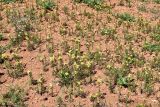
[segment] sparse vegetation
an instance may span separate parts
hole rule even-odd
[[[0,0],[0,107],[117,107],[125,106],[123,107],[158,107],[160,104],[159,86],[160,86],[160,28],[159,0],[104,0]]]

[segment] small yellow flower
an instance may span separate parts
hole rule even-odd
[[[74,64],[73,64],[76,70],[77,69],[80,67],[75,61]]]
[[[64,74],[67,76],[70,74],[67,72]]]
[[[111,65],[107,65],[107,68],[110,69],[111,67]]]
[[[98,84],[101,84],[102,83],[102,79],[98,78],[97,81]]]
[[[49,85],[52,89],[53,85],[51,82]]]
[[[8,59],[9,57],[10,56],[4,53],[3,55],[2,53],[2,59]]]
[[[93,62],[94,61],[88,61],[86,64],[88,68],[90,68]]]
[[[53,62],[55,59],[54,55],[50,57],[50,62]]]

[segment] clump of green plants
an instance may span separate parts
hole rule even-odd
[[[0,40],[1,42],[4,38],[4,37],[1,33],[0,35]]]
[[[51,9],[55,8],[56,5],[54,1],[52,0],[36,0],[37,5],[38,5],[45,9],[46,10],[53,10]]]
[[[131,22],[135,22],[135,17],[131,15],[128,13],[124,13],[120,14],[117,14],[117,18],[121,19],[123,21]]]
[[[6,59],[4,63],[6,70],[7,68],[7,72],[10,77],[17,78],[21,77],[27,74],[24,72],[24,64],[20,61],[20,57],[16,54],[14,54],[11,56],[13,57],[7,60]],[[12,60],[12,61],[9,60],[13,59]]]
[[[1,95],[0,100],[0,106],[5,107],[15,107],[13,106],[20,107],[26,107],[25,101],[24,100],[25,94],[24,90],[19,87],[10,87],[9,91],[6,93]]]
[[[101,35],[106,36],[112,39],[116,38],[115,37],[114,35],[116,32],[116,30],[111,28],[103,28],[101,31]]]
[[[7,4],[11,3],[18,2],[22,3],[24,0],[1,0],[0,2],[3,2]]]
[[[129,75],[128,77],[129,73],[129,69],[124,67],[120,68],[115,68],[114,66],[110,65],[109,64],[106,68],[106,75],[110,76],[109,77],[109,82],[108,80],[109,84],[109,88],[111,92],[114,92],[114,87],[115,89],[116,85],[118,85],[131,89],[131,91],[135,91],[136,85],[134,82],[134,78],[133,80]]]
[[[37,84],[37,80],[34,79],[31,71],[28,71],[27,73],[29,77],[29,84],[32,85],[36,85]]]
[[[159,71],[160,69],[160,57],[157,57],[152,60],[154,61],[151,61],[151,67],[156,70]]]
[[[125,32],[124,37],[125,40],[129,42],[133,40],[134,40],[134,34],[127,32]]]
[[[7,10],[6,13],[7,14],[8,22],[9,22],[14,26],[16,34],[15,37],[11,37],[10,40],[10,45],[12,46],[19,45],[27,38],[25,37],[29,37],[29,31],[33,30],[33,28],[29,20],[29,18],[22,15],[21,15],[19,11],[15,9],[11,10]]]
[[[160,0],[153,0],[155,3],[160,4]]]
[[[42,64],[43,68],[43,71],[48,71],[48,67],[49,63],[46,57],[47,56],[39,56],[39,59]]]
[[[160,41],[160,25],[156,25],[156,26],[152,28],[152,31],[151,36],[154,40],[159,41]]]
[[[143,46],[143,50],[149,51],[152,52],[160,52],[160,45],[159,44],[145,43]]]
[[[146,6],[144,4],[140,4],[142,5],[138,6],[138,10],[142,12],[147,12]]]
[[[69,86],[70,85],[74,83],[76,83],[84,79],[89,77],[89,80],[92,81],[91,75],[92,76],[94,74],[93,70],[95,65],[97,64],[101,57],[98,56],[97,52],[90,52],[84,53],[80,52],[80,44],[79,46],[80,41],[77,41],[75,47],[77,48],[75,49],[73,48],[69,49],[69,51],[67,53],[69,60],[70,61],[64,62],[63,59],[62,53],[59,52],[59,53],[56,60],[55,57],[52,61],[53,64],[54,62],[54,71],[53,73],[54,75],[59,77],[61,85]]]
[[[36,89],[37,93],[41,95],[46,92],[46,87],[44,85],[44,81],[45,83],[44,77],[42,75],[42,73],[37,81],[37,85]]]
[[[122,62],[124,66],[129,67],[133,66],[131,65],[137,66],[135,65],[140,66],[140,64],[143,64],[143,60],[139,58],[138,54],[134,52],[132,48],[128,48],[130,49],[126,49],[123,57],[123,62]]]
[[[148,95],[152,95],[151,94],[153,91],[153,81],[154,79],[152,73],[149,69],[145,68],[147,69],[145,69],[141,71],[137,72],[137,79],[138,79],[140,80],[145,82],[142,84],[141,91],[143,93],[147,93]]]
[[[66,107],[67,106],[63,100],[59,95],[56,100],[56,105],[60,107]]]
[[[136,30],[141,31],[146,34],[150,33],[152,30],[152,28],[149,21],[143,18],[139,18],[137,19],[138,29]]]
[[[76,2],[80,3],[84,3],[90,6],[90,7],[94,8],[98,10],[102,10],[104,8],[103,3],[104,3],[103,0],[73,0]]]
[[[26,37],[27,43],[27,49],[30,51],[34,50],[39,46],[41,42],[41,38],[37,35],[33,36],[30,36]]]
[[[103,94],[101,93],[96,92],[98,93],[92,93],[94,94],[90,95],[90,99],[93,103],[93,107],[103,107],[107,106],[105,102],[104,100],[103,102]]]

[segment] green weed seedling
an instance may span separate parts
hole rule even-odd
[[[4,38],[3,34],[0,34],[0,41],[4,40]]]
[[[36,85],[37,84],[37,80],[33,79],[33,76],[31,71],[26,72],[28,73],[29,79],[29,84],[32,85]]]
[[[160,52],[160,44],[156,44],[148,43],[144,43],[143,48],[143,50],[153,52]]]
[[[27,107],[24,100],[25,95],[24,90],[19,87],[10,87],[9,91],[6,93],[1,95],[0,100],[0,106],[5,107],[15,107],[13,106],[20,107]]]
[[[125,32],[124,37],[125,40],[129,42],[133,40],[134,40],[134,34],[127,32]]]
[[[16,0],[1,0],[0,2],[3,2],[7,4],[16,2]]]
[[[150,70],[146,69],[145,69],[142,71],[137,72],[137,79],[142,80],[140,81],[144,81],[144,85],[143,83],[141,92],[144,93],[142,92],[147,93],[147,95],[151,95],[151,94],[153,91],[153,79],[154,81],[152,73]]]
[[[160,71],[160,57],[157,57],[152,60],[154,61],[151,61],[151,67],[156,70],[159,71]]]
[[[160,4],[160,0],[153,0],[155,3]]]
[[[49,70],[48,65],[49,67],[49,63],[46,57],[46,56],[41,55],[40,57],[39,55],[39,59],[42,64],[43,68],[44,73],[45,72]]]
[[[63,100],[62,97],[58,96],[56,100],[56,105],[59,107],[67,107],[67,106]]]
[[[103,10],[104,7],[103,4],[104,3],[103,0],[72,0],[79,3],[84,3],[93,8],[97,10]]]
[[[114,33],[115,35],[116,31],[117,30],[110,28],[103,28],[101,31],[101,35],[106,36],[112,39],[115,39]]]
[[[43,76],[42,78],[42,73],[37,81],[37,85],[36,89],[37,93],[41,95],[45,93],[46,91],[46,86],[45,88],[44,83],[45,81]]]
[[[107,106],[104,100],[103,99],[104,97],[102,93],[96,92],[98,93],[94,93],[90,95],[90,101],[93,102],[93,107],[106,107]]]
[[[131,22],[135,22],[135,17],[131,15],[128,13],[124,13],[120,14],[117,14],[117,18],[121,19],[123,21]]]
[[[10,10],[6,11],[7,17],[9,20],[8,20],[15,28],[15,33],[16,31],[15,37],[11,37],[10,40],[10,45],[13,46],[20,45],[26,38],[27,36],[29,39],[29,31],[33,30],[33,28],[29,20],[29,18],[19,14],[21,13],[17,10],[15,9],[11,10],[13,11]]]
[[[142,5],[138,6],[138,10],[142,12],[147,12],[147,9],[144,4],[140,4]]]
[[[54,9],[56,5],[54,1],[52,0],[36,0],[37,5],[38,5],[45,9],[46,10],[50,10]]]
[[[73,79],[73,78],[70,71],[69,70],[67,66],[64,68],[60,70],[62,71],[59,71],[59,78],[61,79],[60,83],[61,81],[61,84],[67,86],[71,84]]]
[[[33,51],[34,50],[39,46],[41,42],[41,38],[37,35],[33,36],[27,37],[29,36],[26,37],[27,43],[27,48],[29,51]]]
[[[160,25],[156,25],[156,26],[152,28],[152,31],[151,36],[154,40],[159,42],[160,40]]]
[[[7,70],[8,75],[11,77],[16,78],[23,77],[23,76],[27,74],[24,72],[24,64],[23,66],[22,62],[18,61],[15,61],[15,63],[13,63],[9,61],[5,61],[5,63],[4,63]]]

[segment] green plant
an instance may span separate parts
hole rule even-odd
[[[160,52],[160,45],[159,44],[145,43],[143,46],[143,50],[149,51],[152,52]]]
[[[58,96],[56,100],[57,105],[56,103],[56,105],[59,107],[67,107],[67,106],[64,102],[62,98],[59,96]]]
[[[37,88],[36,89],[37,93],[41,95],[45,93],[46,91],[46,86],[45,88],[44,83],[45,81],[43,76],[42,78],[42,73],[37,81]]]
[[[30,71],[26,72],[28,73],[29,79],[29,84],[32,85],[36,85],[37,84],[37,80],[34,80],[32,74],[32,72]]]
[[[128,41],[130,41],[134,40],[134,34],[126,32],[124,35],[124,39]]]
[[[147,12],[147,10],[144,4],[140,4],[142,5],[138,6],[138,10],[142,12]]]
[[[121,13],[123,14],[119,14],[118,13],[117,18],[119,18],[123,21],[131,22],[135,22],[135,17],[131,15],[128,13]]]
[[[144,84],[142,86],[142,92],[144,92],[148,94],[149,96],[153,91],[153,76],[151,71],[147,69],[145,69],[142,71],[137,72],[137,77],[139,80],[144,81]]]
[[[90,7],[94,8],[98,10],[102,10],[104,8],[103,3],[104,3],[103,0],[73,0],[76,2],[80,3],[84,3],[90,6]]]
[[[25,15],[20,15],[20,12],[17,10],[15,9],[11,10],[13,11],[9,10],[6,12],[8,20],[15,28],[15,33],[16,31],[15,37],[11,37],[10,40],[10,45],[13,46],[19,45],[28,37],[29,39],[29,31],[33,30],[33,28],[30,22],[28,17],[25,17]]]
[[[106,107],[107,106],[105,102],[103,100],[104,97],[102,93],[96,92],[98,93],[94,93],[90,95],[90,101],[94,102],[93,103],[93,107]]]
[[[27,49],[30,51],[34,50],[39,46],[41,42],[41,38],[37,35],[33,36],[26,37],[27,43]]]
[[[101,35],[107,36],[113,39],[115,38],[114,35],[116,32],[116,30],[111,28],[103,28],[101,31]]]
[[[16,2],[16,0],[1,0],[0,2],[3,2],[7,4],[14,2]]]
[[[59,78],[62,80],[60,81],[62,85],[66,85],[66,86],[70,85],[73,79],[72,75],[71,74],[71,73],[67,67],[67,65],[63,70],[62,68],[60,72],[59,70]]]
[[[10,87],[9,91],[7,93],[3,94],[2,95],[0,99],[0,106],[5,107],[10,107],[8,106],[12,107],[10,106],[22,107],[26,107],[26,105],[24,99],[25,95],[24,90],[19,87]]]
[[[124,87],[132,89],[133,91],[136,89],[133,89],[137,86],[134,84],[134,79],[132,79],[132,78],[128,76],[129,72],[130,71],[126,68],[125,67],[121,68],[115,68],[114,66],[108,65],[106,68],[106,75],[108,75],[110,79],[109,83],[110,81],[110,86],[109,87],[111,92],[113,92],[113,88],[114,90],[115,85],[119,85]]]
[[[151,36],[154,40],[159,41],[160,41],[160,25],[157,25],[153,27],[152,30]]]
[[[160,69],[160,57],[157,57],[152,60],[154,61],[151,61],[151,67],[156,70],[159,71]]]
[[[160,4],[160,0],[153,0],[155,3]]]
[[[21,63],[23,62],[17,61],[14,63],[9,61],[5,61],[5,66],[7,70],[9,76],[15,78],[23,77],[23,76],[27,74],[24,72],[24,65]]]
[[[39,5],[46,10],[53,10],[51,9],[55,8],[56,5],[54,1],[52,0],[36,0],[37,5]]]
[[[0,40],[1,42],[4,38],[2,34],[0,34]]]

